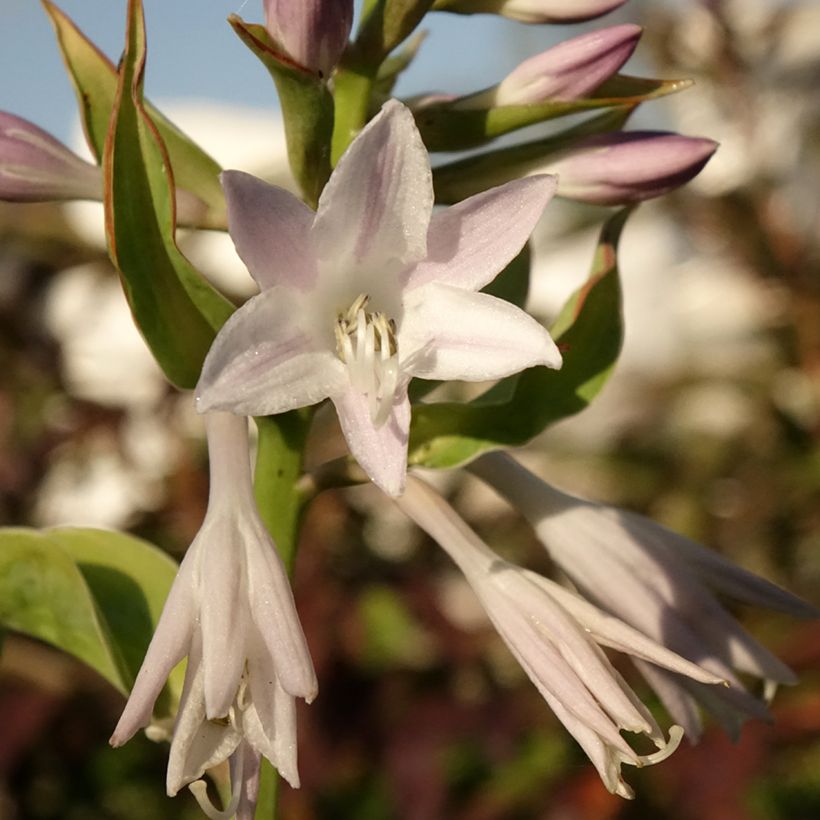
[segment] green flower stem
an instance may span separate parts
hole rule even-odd
[[[301,474],[305,443],[310,425],[312,409],[304,409],[275,416],[255,418],[258,431],[258,445],[255,475],[255,495],[262,520],[273,538],[288,572],[292,575],[297,549],[299,532],[304,504],[298,485]],[[276,820],[279,776],[271,764],[264,757],[261,765],[259,794],[255,816],[256,820]]]
[[[298,410],[283,414],[255,419],[259,433],[255,475],[255,494],[261,517],[276,544],[282,559],[291,574],[293,568],[303,505],[301,494],[296,486],[301,476],[304,447],[312,413],[310,410]]]
[[[331,154],[331,162],[334,167],[351,142],[368,121],[371,98],[378,67],[347,66],[341,65],[335,76],[334,94],[335,102],[335,118]]]

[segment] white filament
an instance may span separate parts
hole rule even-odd
[[[362,293],[347,310],[338,312],[335,329],[338,357],[346,364],[352,387],[368,397],[370,417],[375,427],[380,427],[388,420],[393,405],[399,381],[399,366],[394,324],[384,313],[366,311],[369,297]]]

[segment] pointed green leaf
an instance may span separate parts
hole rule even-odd
[[[645,101],[677,92],[691,86],[691,80],[662,81],[616,76],[600,87],[593,96],[571,101],[550,101],[528,105],[510,105],[487,109],[461,109],[448,102],[429,105],[414,112],[422,138],[429,151],[458,151],[480,146],[500,136],[525,127],[560,117],[606,108],[629,106],[633,107]]]
[[[540,367],[527,370],[512,380],[505,380],[477,400],[468,404],[442,403],[415,406],[413,410],[409,462],[420,466],[441,468],[457,466],[487,450],[505,446],[523,445],[551,424],[584,409],[601,389],[611,373],[620,351],[623,337],[620,284],[616,255],[617,242],[629,211],[624,209],[616,214],[604,225],[589,279],[568,301],[551,330],[563,353],[563,367],[558,371]]]
[[[176,219],[173,180],[165,145],[143,104],[142,91],[145,60],[145,30],[140,0],[130,0],[126,44],[111,124],[105,147],[104,160],[106,227],[111,259],[122,275],[123,286],[135,320],[153,354],[171,382],[182,388],[191,388],[196,384],[204,358],[216,332],[234,309],[194,268],[178,249],[175,238]]]
[[[586,137],[621,129],[635,109],[632,105],[611,109],[552,136],[475,155],[433,168],[433,180],[437,204],[451,204],[510,180],[532,173],[547,171],[547,160]]]
[[[96,670],[123,694],[128,694],[138,671],[178,568],[176,562],[149,543],[123,533],[93,529],[62,528],[42,531],[19,528],[0,529],[0,622],[3,626],[43,640],[72,655]],[[171,674],[167,688],[154,710],[159,717],[171,714],[181,694],[183,669],[179,668]]]
[[[315,207],[322,189],[330,174],[330,151],[334,121],[333,99],[323,79],[293,61],[274,44],[264,26],[247,23],[236,15],[230,15],[228,21],[242,41],[264,65],[275,82],[282,106],[290,166],[308,203]]]
[[[117,69],[110,60],[87,39],[68,16],[49,0],[41,0],[53,25],[67,70],[76,92],[81,118],[89,146],[98,161],[102,161],[107,133],[118,85]],[[177,186],[195,196],[207,206],[208,212],[201,214],[199,225],[221,227],[225,222],[225,200],[219,181],[220,165],[150,104],[146,102],[145,108],[166,146]]]

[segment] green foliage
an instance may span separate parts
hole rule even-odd
[[[568,301],[553,325],[552,333],[563,354],[563,367],[559,370],[536,367],[503,381],[471,403],[439,403],[414,406],[409,461],[419,466],[445,468],[457,466],[488,450],[504,446],[523,445],[551,424],[585,408],[605,384],[616,362],[623,340],[623,322],[621,308],[621,290],[616,257],[617,242],[629,212],[625,209],[615,214],[603,227],[589,279]]]
[[[290,166],[308,203],[315,207],[322,189],[330,174],[330,151],[334,122],[333,100],[323,78],[300,66],[278,49],[263,26],[246,23],[236,15],[230,15],[229,22],[242,41],[263,64],[275,82],[282,107]]]
[[[426,146],[431,151],[458,151],[480,146],[500,136],[525,127],[560,117],[606,108],[634,106],[646,101],[680,91],[692,85],[690,80],[663,81],[635,78],[618,75],[602,85],[592,96],[570,101],[548,100],[539,104],[507,105],[492,108],[470,109],[455,108],[450,102],[427,106],[415,112],[416,122]]]
[[[71,654],[97,671],[124,695],[130,691],[177,570],[177,564],[164,553],[146,542],[128,535],[104,530],[67,528],[39,531],[21,528],[0,529],[0,623],[4,626],[47,642]],[[170,700],[167,694],[158,701],[156,712],[161,716],[169,715],[181,692],[181,675],[178,669],[169,680]]]
[[[98,161],[102,161],[109,124],[117,93],[118,81],[117,69],[77,27],[70,18],[49,0],[41,0],[53,25],[67,70],[76,92],[81,118],[89,146]],[[150,104],[146,101],[145,108],[166,147],[177,185],[203,202],[211,212],[204,221],[209,223],[224,218],[225,202],[219,179],[221,167],[194,142]]]
[[[141,0],[130,0],[126,40],[111,123],[104,154],[106,228],[111,259],[122,274],[123,286],[135,320],[153,354],[171,382],[182,388],[191,388],[196,384],[204,358],[216,332],[234,309],[193,267],[177,248],[175,237],[176,220],[173,179],[166,149],[160,134],[144,106],[142,93],[146,43]]]

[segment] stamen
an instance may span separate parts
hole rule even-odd
[[[368,294],[360,294],[347,309],[338,311],[334,330],[337,354],[342,362],[346,363],[352,387],[367,396],[371,419],[376,427],[382,426],[389,418],[399,381],[399,368],[395,321],[381,312],[371,312],[366,309],[370,300]]]

